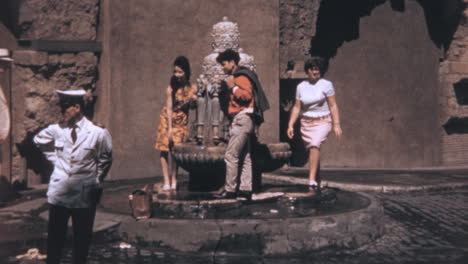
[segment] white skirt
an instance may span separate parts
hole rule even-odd
[[[332,127],[332,121],[330,115],[328,115],[323,117],[315,118],[301,117],[301,135],[304,142],[307,148],[311,148],[313,147],[320,148],[321,143],[325,141]]]

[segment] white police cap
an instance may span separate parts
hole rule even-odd
[[[0,61],[6,61],[11,62],[14,60],[11,57],[10,51],[7,49],[1,48],[0,51]]]
[[[77,90],[56,90],[56,93],[60,95],[60,96],[73,97],[84,97],[82,96],[86,95],[86,91],[83,89],[79,89]]]

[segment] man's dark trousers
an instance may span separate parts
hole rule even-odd
[[[49,204],[49,215],[48,232],[47,249],[48,255],[47,264],[59,264],[66,238],[67,228],[67,224],[70,217],[72,218],[73,236],[73,257],[72,264],[84,264],[86,261],[92,237],[93,226],[96,210],[95,206],[88,208],[68,208],[61,206]]]

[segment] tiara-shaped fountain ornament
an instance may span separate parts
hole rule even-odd
[[[223,17],[222,21],[217,23],[213,26],[211,35],[212,39],[211,48],[212,46],[212,53],[206,56],[203,61],[202,68],[202,73],[197,80],[198,92],[196,127],[196,141],[200,144],[219,144],[222,140],[227,140],[228,131],[227,123],[224,117],[224,113],[222,110],[222,105],[227,102],[221,102],[220,98],[223,91],[222,85],[223,81],[227,76],[223,71],[216,59],[220,53],[227,49],[231,49],[239,52],[240,59],[239,66],[243,66],[255,71],[255,64],[253,56],[246,54],[240,46],[240,35],[237,23],[229,21],[227,17]],[[209,128],[205,125],[209,124]]]
[[[213,25],[213,29],[211,35],[213,40],[212,45],[213,51],[218,53],[222,52],[227,49],[232,49],[238,51],[240,42],[240,35],[237,23],[230,22],[227,17],[223,17],[222,21],[217,23]]]

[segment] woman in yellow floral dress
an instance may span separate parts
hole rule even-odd
[[[188,59],[183,56],[178,56],[174,62],[174,69],[170,84],[166,89],[166,102],[161,112],[156,141],[155,149],[160,150],[160,161],[164,180],[163,187],[163,191],[167,191],[176,190],[177,186],[177,175],[178,165],[172,164],[171,173],[169,177],[169,171],[168,158],[170,154],[170,146],[184,142],[188,136],[188,115],[190,106],[192,102],[196,101],[196,86],[190,83],[190,65]]]

